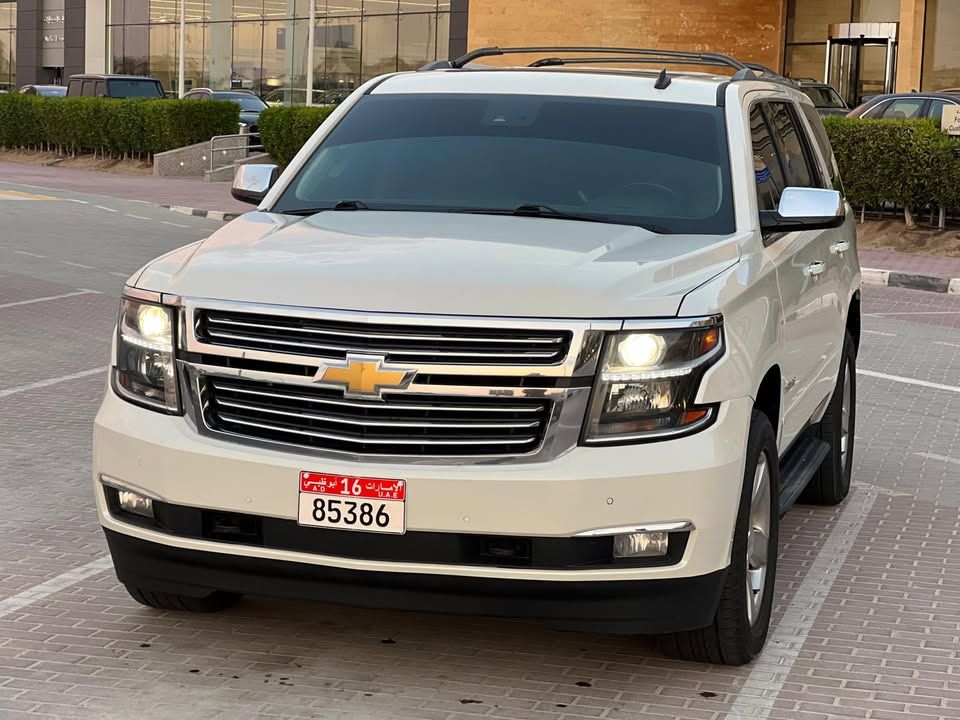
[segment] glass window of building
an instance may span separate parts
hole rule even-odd
[[[936,90],[960,88],[960,13],[960,2],[956,0],[927,0],[921,88],[930,91]]]
[[[304,104],[307,96],[308,65],[313,61],[313,99],[315,103],[337,103],[364,81],[379,74],[415,68],[448,55],[450,12],[449,0],[223,0],[186,0],[185,88],[208,87],[215,89],[251,89],[272,104]],[[179,0],[111,0],[109,37],[112,71],[154,75],[169,92],[177,90]],[[312,52],[309,44],[311,3],[315,20]]]
[[[15,89],[16,65],[16,30],[17,6],[15,2],[8,2],[0,0],[0,90],[11,91]]]

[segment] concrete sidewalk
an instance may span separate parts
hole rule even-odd
[[[229,183],[209,183],[200,178],[163,178],[151,176],[132,175],[68,168],[49,167],[20,163],[0,161],[0,181],[33,186],[87,193],[134,200],[140,200],[170,207],[178,206],[195,210],[234,214],[242,213],[253,209],[252,205],[241,203],[231,197]]]

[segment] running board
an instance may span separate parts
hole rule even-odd
[[[781,517],[792,506],[826,458],[830,450],[830,445],[824,441],[805,435],[798,439],[780,461],[780,497],[779,506]]]

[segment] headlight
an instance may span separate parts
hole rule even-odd
[[[722,326],[719,318],[710,318],[692,327],[672,329],[623,332],[609,335],[605,342],[584,435],[585,442],[590,444],[634,441],[693,431],[708,424],[713,416],[714,408],[709,406],[698,407],[693,404],[703,373],[723,352]]]
[[[115,392],[132,402],[170,413],[179,413],[174,352],[174,308],[127,298],[122,298],[118,326],[116,367],[113,372]]]

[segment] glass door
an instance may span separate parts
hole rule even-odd
[[[859,105],[865,97],[883,93],[893,92],[896,67],[896,49],[897,23],[848,23],[831,25],[826,49],[825,70],[825,81],[835,87],[846,102],[852,107]]]

